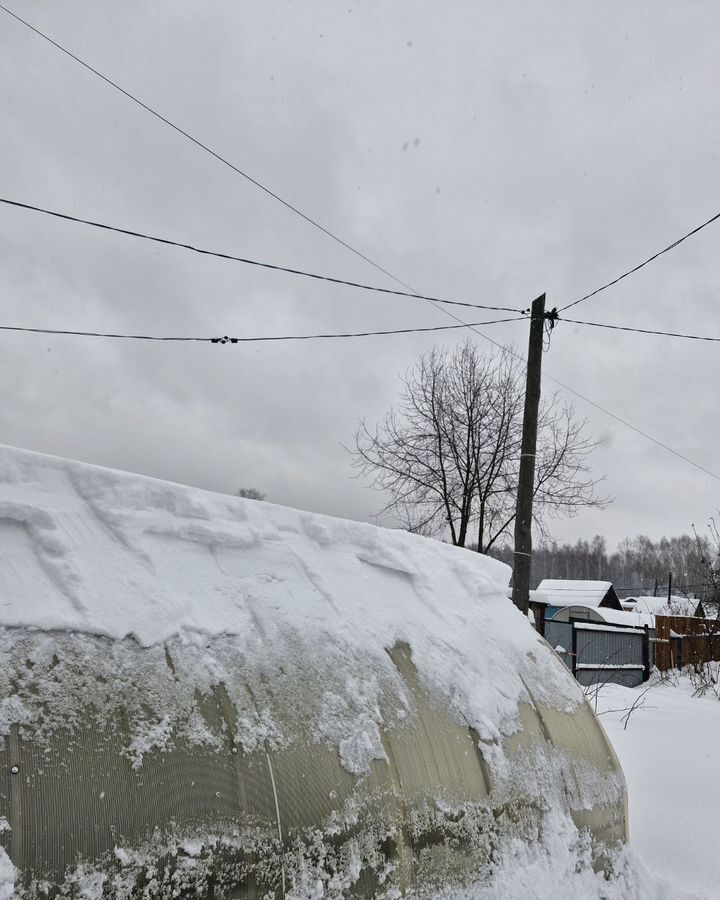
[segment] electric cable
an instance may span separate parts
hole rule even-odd
[[[703,223],[681,237],[663,249],[657,252],[643,262],[595,290],[576,300],[560,308],[558,312],[562,312],[596,295],[638,271],[666,253],[678,246],[683,242],[720,218],[720,211]]]
[[[561,387],[602,412],[611,418],[655,444],[673,455],[717,480],[720,481],[720,475],[719,475],[694,461],[665,443],[637,427],[621,417],[605,408],[598,403],[578,392],[551,375],[543,373],[545,377],[552,381]]]
[[[427,296],[414,292],[408,292],[374,286],[331,276],[323,275],[285,266],[263,262],[227,253],[201,248],[191,244],[91,220],[33,205],[0,197],[0,203],[13,207],[36,212],[70,222],[89,226],[107,231],[190,251],[199,254],[313,279],[369,291],[443,304],[496,311],[521,313],[522,309],[477,304],[463,301],[449,300]]]
[[[563,317],[560,321],[578,325],[582,325],[594,327],[642,334],[671,337],[708,342],[720,342],[720,337],[715,337],[683,333],[646,329],[634,327],[568,319]]]
[[[434,326],[358,332],[304,334],[294,335],[247,336],[231,337],[226,335],[217,337],[193,336],[168,336],[55,329],[0,325],[0,331],[42,334],[64,336],[73,336],[148,341],[179,342],[200,342],[218,344],[232,344],[258,342],[293,341],[365,337],[445,331],[480,325],[490,325],[518,321],[522,321],[524,317],[512,317],[503,319],[474,323],[463,323],[455,325]]]

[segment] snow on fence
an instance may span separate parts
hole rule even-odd
[[[643,629],[623,628],[578,622],[567,623],[548,620],[545,625],[545,637],[574,675],[580,684],[585,686],[598,683],[615,683],[627,686],[637,686],[648,678],[651,665],[650,658],[650,640],[648,632]]]

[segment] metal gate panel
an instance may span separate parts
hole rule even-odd
[[[568,668],[572,671],[573,624],[549,620],[545,624],[545,638]]]
[[[643,650],[645,638],[644,630],[590,626],[575,622],[576,638],[575,672],[577,680],[584,686],[607,683],[632,687],[640,685],[644,681],[645,669]]]
[[[602,630],[598,628],[589,629],[582,624],[575,623],[576,633],[576,666],[590,665],[610,667],[634,664],[643,667],[643,632],[629,629]]]

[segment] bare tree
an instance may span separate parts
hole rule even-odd
[[[399,402],[372,430],[362,421],[355,436],[354,463],[361,474],[372,477],[372,486],[390,498],[380,513],[392,513],[412,532],[448,536],[458,546],[476,545],[479,552],[487,552],[501,537],[509,535],[514,518],[521,442],[525,372],[521,361],[509,348],[483,356],[469,340],[453,351],[435,348],[405,375]],[[561,403],[556,394],[543,403],[539,416],[534,510],[536,524],[544,534],[547,518],[573,515],[582,507],[605,505],[609,500],[596,496],[598,481],[589,477],[586,458],[598,444],[584,435],[585,422],[576,419],[571,405]]]
[[[708,524],[709,538],[699,536],[693,523],[694,538],[699,552],[702,576],[702,601],[708,615],[716,622],[716,631],[720,631],[720,526],[716,517],[712,517]]]
[[[235,496],[247,499],[259,500],[260,501],[265,500],[266,494],[253,487],[248,487],[246,488],[241,488],[236,491]]]

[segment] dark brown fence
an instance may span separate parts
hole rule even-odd
[[[708,619],[680,616],[664,616],[656,615],[656,632],[654,646],[655,653],[654,660],[658,669],[665,671],[674,668],[680,668],[686,665],[700,666],[709,661],[720,661],[720,622],[716,619]]]

